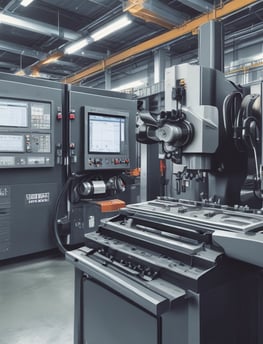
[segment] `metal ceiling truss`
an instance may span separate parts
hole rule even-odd
[[[130,59],[137,55],[145,52],[151,49],[155,49],[180,37],[190,33],[197,33],[198,28],[211,20],[216,20],[221,19],[233,13],[257,2],[257,0],[232,0],[225,4],[192,20],[184,23],[182,25],[156,37],[139,44],[133,47],[110,56],[108,58],[104,59],[99,62],[94,64],[90,67],[86,68],[75,74],[62,80],[66,83],[75,84],[86,78],[95,74],[103,72],[106,69],[114,66]]]
[[[156,37],[139,44],[125,51],[119,52],[107,57],[106,54],[88,50],[83,50],[74,54],[84,57],[100,60],[100,61],[63,80],[64,82],[77,83],[90,76],[104,71],[109,68],[128,60],[136,55],[141,54],[151,49],[155,49],[180,37],[190,33],[196,33],[199,26],[211,20],[219,19],[227,16],[245,7],[257,2],[256,0],[233,0],[218,8],[211,10],[212,5],[204,0],[199,1],[195,0],[178,0],[185,5],[199,11],[208,12],[188,22],[185,17],[182,17],[182,13],[174,10],[171,14],[171,8],[157,0],[125,0],[123,9],[144,20],[169,28],[169,31]],[[33,32],[70,41],[78,40],[82,35],[73,31],[19,16],[10,13],[9,8],[5,8],[0,15],[0,23],[17,27]],[[27,68],[26,72],[30,74],[30,69],[34,75],[38,75],[42,67],[48,64],[56,61],[64,56],[63,51],[59,50],[47,54],[16,44],[12,44],[4,41],[0,41],[0,49],[19,54],[35,58],[38,60],[35,64]],[[13,6],[17,6],[17,0],[10,1]]]
[[[81,34],[73,31],[45,23],[45,22],[38,21],[28,18],[21,17],[9,12],[6,7],[0,14],[0,23],[43,35],[57,38],[62,39],[66,41],[75,41],[81,38],[83,36]],[[31,67],[34,73],[36,74],[38,69],[47,64],[53,62],[62,57],[64,53],[57,51],[47,54],[24,46],[3,41],[0,41],[0,50],[2,49],[16,54],[28,56],[36,59],[38,62]],[[75,53],[75,55],[92,59],[96,60],[100,60],[105,58],[106,54],[101,53],[96,51],[88,50],[90,51],[82,51]],[[11,3],[13,6],[17,6],[17,2],[16,0]]]
[[[0,40],[0,50],[8,51],[8,52],[20,55],[22,55],[34,58],[38,60],[46,58],[47,54],[45,54],[39,51],[32,49],[29,48],[25,46],[8,42]]]

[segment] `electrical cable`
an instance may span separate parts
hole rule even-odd
[[[73,175],[69,177],[63,187],[58,197],[56,202],[54,215],[53,226],[53,230],[54,238],[56,242],[58,249],[64,256],[67,251],[61,240],[59,233],[58,224],[58,218],[59,212],[61,205],[61,203],[68,191],[68,189],[72,181],[77,177],[79,177],[77,175]]]
[[[258,164],[257,153],[255,145],[252,140],[251,136],[250,135],[251,146],[252,148],[255,165],[256,175],[253,187],[253,193],[255,197],[261,200],[263,200],[263,198],[261,194],[261,191],[256,189],[259,188],[260,184],[260,173]],[[260,192],[260,195],[257,194],[257,190],[258,191]]]
[[[255,165],[255,178],[253,188],[253,192],[254,196],[258,199],[263,200],[261,193],[260,187],[261,183],[260,172],[257,155],[257,149],[256,145],[260,140],[260,132],[258,120],[253,114],[253,105],[257,97],[256,95],[252,95],[244,98],[246,98],[245,104],[242,105],[243,109],[241,119],[239,119],[242,130],[242,141],[248,148],[252,149],[252,153]]]
[[[240,108],[243,96],[240,92],[233,92],[225,97],[223,104],[223,121],[225,132],[229,137],[233,137],[233,134],[234,126],[237,116],[238,112]]]
[[[227,136],[234,139],[235,145],[238,151],[241,152],[251,149],[255,166],[255,178],[253,184],[253,193],[256,198],[263,200],[260,188],[260,173],[257,155],[257,149],[256,144],[260,139],[260,135],[259,122],[256,116],[254,116],[253,109],[253,105],[258,95],[248,95],[243,98],[243,95],[237,87],[235,88],[238,90],[226,96],[223,103],[223,124],[225,132]],[[257,193],[260,192],[260,195]]]

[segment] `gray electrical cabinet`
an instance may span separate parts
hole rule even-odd
[[[51,249],[55,247],[55,243],[52,237],[52,225],[55,202],[64,182],[62,150],[63,143],[62,132],[62,84],[43,80],[36,80],[24,77],[19,77],[2,73],[0,77],[0,260],[26,255]]]
[[[129,175],[129,171],[136,167],[135,121],[137,106],[137,102],[129,96],[114,92],[94,89],[78,86],[65,85],[55,82],[11,75],[2,73],[0,77],[0,261],[13,258],[46,251],[58,247],[58,236],[64,245],[78,245],[84,241],[84,233],[96,230],[101,218],[115,215],[120,207],[128,203],[138,202],[139,187]],[[114,200],[116,205],[105,212],[101,210],[102,204],[97,202]]]
[[[126,203],[138,202],[139,188],[125,173],[136,167],[136,152],[135,129],[137,106],[137,101],[132,99],[130,95],[109,91],[79,86],[65,85],[65,102],[68,112],[67,130],[68,134],[67,141],[69,156],[69,170],[70,174],[81,175],[72,187],[73,191],[78,189],[78,183],[85,180],[95,190],[85,199],[79,199],[73,195],[71,204],[70,217],[70,239],[72,244],[83,242],[85,233],[96,230],[101,218],[109,217],[115,215],[117,211],[102,212],[97,202],[106,200],[119,199]],[[107,192],[108,183],[114,184],[118,177],[125,186],[125,190],[120,191],[118,187],[111,193]]]

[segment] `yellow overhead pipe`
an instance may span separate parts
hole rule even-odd
[[[185,35],[189,33],[194,33],[202,25],[212,20],[216,20],[224,17],[247,6],[257,2],[257,0],[232,0],[224,5],[200,16],[188,22],[186,22],[180,26],[149,40],[139,44],[124,51],[114,54],[103,60],[94,64],[90,67],[86,68],[79,72],[67,78],[63,79],[63,82],[72,84],[80,82],[83,79],[87,77],[101,72],[106,69],[121,63],[122,62],[127,61],[134,56],[146,51],[152,49],[169,42],[181,36]]]

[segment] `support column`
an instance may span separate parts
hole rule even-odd
[[[105,89],[107,90],[111,90],[111,68],[107,68],[105,71]],[[108,49],[107,53],[107,57],[111,56],[110,55],[110,51]]]
[[[163,194],[161,185],[163,182],[161,178],[160,171],[159,148],[159,143],[147,145],[143,144],[140,145],[141,149],[141,186],[140,191],[141,201],[145,201],[150,200],[155,198],[161,194]],[[154,83],[159,83],[164,81],[167,51],[165,49],[161,49],[154,52]],[[151,99],[151,95],[146,100],[146,104],[145,109],[152,112]],[[160,94],[158,99],[155,94],[155,101],[162,98]],[[158,109],[158,113],[162,109]]]
[[[109,68],[110,69],[106,69],[105,72],[105,89],[107,90],[111,90],[111,69]]]
[[[209,21],[209,22],[200,26],[198,40],[199,38],[198,47],[199,51],[198,52],[199,58],[199,62],[200,66],[207,67],[219,70],[224,72],[224,32],[222,23],[215,21]]]
[[[166,50],[162,49],[160,49],[154,52],[154,83],[158,83],[164,80],[165,75],[166,59]]]

